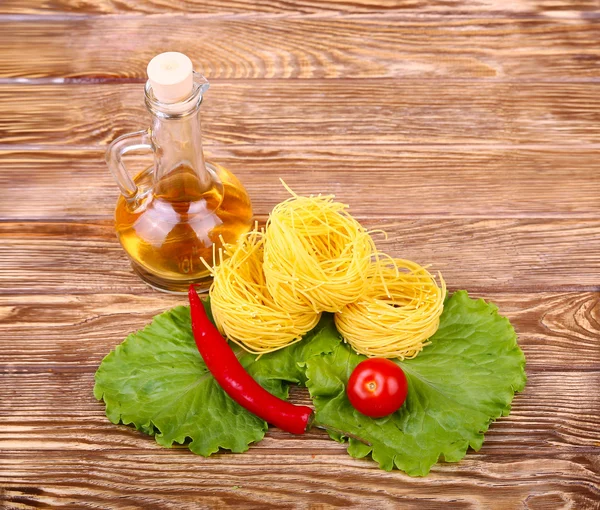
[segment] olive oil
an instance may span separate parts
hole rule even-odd
[[[252,207],[246,191],[234,175],[221,166],[207,164],[207,169],[213,173],[212,184],[206,191],[199,187],[195,173],[191,168],[183,166],[172,171],[152,187],[152,167],[138,175],[134,180],[138,188],[138,200],[130,201],[121,196],[118,201],[115,214],[117,236],[132,262],[134,270],[150,285],[161,290],[176,292],[186,292],[190,283],[197,283],[200,289],[207,288],[211,282],[211,276],[205,264],[212,266],[216,261],[212,259],[224,242],[234,244],[240,236],[252,228]]]

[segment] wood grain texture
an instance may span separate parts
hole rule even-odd
[[[202,108],[203,134],[205,145],[243,145],[266,144],[278,146],[328,144],[548,144],[567,145],[600,143],[600,83],[571,84],[559,83],[489,83],[435,82],[385,79],[368,82],[353,80],[295,80],[219,81],[212,84]],[[144,103],[143,84],[129,84],[20,86],[16,85],[0,85],[0,144],[31,144],[37,146],[90,146],[105,145],[121,134],[147,128],[150,122]]]
[[[240,455],[222,454],[204,460],[177,446],[177,453],[161,448],[149,437],[129,427],[112,425],[104,415],[104,405],[92,396],[94,367],[63,366],[39,371],[0,368],[5,385],[0,388],[0,416],[4,425],[0,431],[0,449],[19,452],[21,457],[27,452],[44,452],[44,458],[57,452],[68,457],[70,451],[109,452],[137,456],[138,462],[143,463],[139,456],[164,456],[165,460],[176,455],[192,468],[218,463],[226,470],[234,471],[242,467],[256,466],[257,461],[270,458],[275,463],[286,458],[298,468],[298,464],[320,470],[317,458],[348,467],[362,467],[373,470],[375,465],[347,457],[343,446],[329,440],[323,431],[315,430],[304,436],[292,437],[276,429],[271,429],[264,440],[253,446],[248,454]],[[482,455],[493,463],[504,463],[509,456],[522,454],[525,447],[527,460],[543,457],[548,462],[558,454],[595,455],[598,463],[598,429],[600,418],[595,411],[600,401],[597,394],[586,400],[579,399],[581,387],[596,387],[600,382],[600,371],[570,371],[566,372],[554,371],[529,371],[527,388],[513,400],[511,415],[494,423],[479,454],[472,452],[459,464],[452,466],[455,476],[472,465]],[[591,471],[587,476],[591,491],[596,493],[600,472]],[[294,390],[292,402],[308,403],[305,391]],[[444,472],[447,466],[434,466],[434,472]]]
[[[183,451],[141,452],[137,455],[126,452],[48,452],[36,459],[31,452],[15,452],[9,457],[0,460],[6,491],[2,497],[13,504],[40,506],[48,502],[69,502],[77,508],[111,507],[117,502],[137,508],[279,508],[288,509],[377,508],[440,509],[521,508],[544,510],[563,508],[598,509],[598,457],[592,454],[572,453],[523,456],[515,455],[500,458],[479,454],[458,466],[437,465],[427,479],[409,478],[397,472],[382,473],[365,460],[357,461],[320,452],[310,455],[276,452],[261,455],[249,453],[241,455],[203,459]],[[42,488],[38,482],[42,476],[45,482]]]
[[[578,401],[580,387],[600,384],[600,372],[530,372],[527,389],[515,399],[511,416],[500,420],[492,426],[480,453],[471,452],[460,464],[437,465],[426,479],[411,479],[398,472],[383,473],[370,461],[349,459],[341,445],[331,441],[319,430],[294,438],[275,429],[270,430],[266,438],[243,455],[219,454],[207,459],[195,456],[183,448],[162,449],[150,438],[127,427],[111,425],[104,415],[104,407],[92,397],[93,371],[88,367],[59,367],[43,371],[11,370],[2,374],[4,385],[0,386],[1,417],[0,446],[6,455],[0,456],[0,480],[10,498],[6,501],[26,501],[57,502],[67,496],[74,505],[105,504],[130,492],[131,503],[139,505],[157,504],[164,498],[175,498],[180,508],[189,494],[207,499],[206,505],[215,508],[210,494],[244,489],[248,501],[231,491],[231,500],[222,505],[255,504],[254,497],[265,498],[265,505],[298,504],[316,497],[335,497],[336,507],[365,507],[371,504],[398,504],[402,502],[441,503],[444,497],[473,509],[488,505],[492,497],[508,506],[530,497],[532,501],[584,505],[576,508],[591,508],[599,492],[597,400]],[[306,403],[305,393],[295,391],[293,401]],[[39,476],[45,480],[40,488]]]
[[[600,291],[600,266],[597,261],[600,245],[600,220],[522,219],[397,219],[362,222],[368,228],[382,228],[389,234],[388,241],[378,237],[377,244],[383,251],[424,264],[435,262],[433,269],[442,271],[450,289],[466,289],[479,293],[491,289],[508,292],[571,291]],[[48,293],[52,294],[109,293],[136,293],[146,291],[146,287],[133,272],[126,256],[115,237],[113,223],[109,220],[92,222],[49,223],[35,222],[0,224],[0,293]]]
[[[335,508],[600,510],[600,221],[600,5],[597,0],[381,0],[232,0],[39,0],[0,1],[0,507],[12,509],[60,506],[67,508],[280,508],[321,510]],[[92,393],[94,369],[112,348],[158,313],[186,299],[155,293],[135,276],[114,235],[111,217],[118,192],[102,160],[105,147],[115,137],[147,126],[142,87],[149,58],[164,50],[185,51],[212,82],[203,107],[204,140],[208,156],[232,169],[247,186],[260,220],[287,194],[277,180],[280,176],[299,193],[334,192],[367,227],[387,229],[390,239],[377,241],[388,252],[434,266],[443,272],[451,289],[462,288],[496,303],[514,325],[527,358],[528,386],[514,401],[511,415],[492,424],[482,449],[457,464],[438,464],[425,479],[380,471],[372,461],[354,459],[320,430],[296,438],[271,427],[265,439],[242,455],[220,453],[207,459],[193,455],[184,447],[165,449],[129,427],[111,425]],[[293,388],[292,401],[310,405],[306,390]],[[150,159],[136,156],[127,161],[138,169]]]
[[[167,2],[163,0],[153,0],[141,2],[133,0],[97,0],[4,0],[0,6],[0,14],[28,14],[45,15],[68,14],[136,14],[189,13],[215,15],[230,15],[239,14],[252,16],[286,14],[392,14],[417,17],[430,16],[458,17],[483,15],[496,17],[513,16],[539,16],[576,18],[581,17],[591,17],[600,11],[600,7],[596,0],[580,0],[572,2],[558,2],[554,0],[512,0],[501,2],[494,0],[435,0],[431,1],[415,0],[388,0],[384,1],[368,0],[306,0],[286,1],[270,0],[258,2],[250,0],[239,0],[224,2],[220,0],[176,0]]]
[[[62,78],[92,80],[103,79],[145,79],[147,62],[155,55],[166,49],[185,52],[210,79],[221,78],[373,78],[391,77],[428,79],[446,77],[466,79],[484,79],[587,80],[600,78],[600,49],[596,43],[600,38],[600,20],[583,18],[577,21],[553,19],[483,19],[446,21],[430,20],[408,21],[392,16],[358,17],[318,16],[271,18],[206,18],[189,15],[167,15],[122,17],[117,23],[109,17],[20,20],[0,18],[0,78]]]
[[[461,216],[497,218],[519,217],[600,218],[600,160],[597,149],[546,148],[526,149],[488,147],[390,146],[364,146],[263,147],[258,146],[242,147],[210,146],[206,151],[208,157],[232,170],[245,185],[252,198],[255,214],[267,215],[275,204],[289,196],[280,182],[280,177],[299,194],[335,193],[339,200],[349,204],[352,214],[359,218],[426,217],[447,218]],[[0,219],[24,220],[101,219],[112,217],[118,194],[117,187],[105,164],[103,150],[0,150],[0,186],[16,200],[0,201]],[[126,160],[131,168],[140,171],[153,162],[149,156]]]
[[[152,317],[174,306],[187,304],[187,297],[157,295],[154,291],[132,294],[98,294],[46,295],[42,294],[0,295],[0,334],[6,344],[0,352],[0,366],[7,370],[25,367],[31,370],[61,368],[77,369],[85,367],[95,369],[103,357],[130,333],[143,328],[152,321]],[[526,354],[528,370],[600,370],[600,346],[597,340],[600,335],[600,292],[571,292],[519,294],[511,292],[497,293],[491,290],[470,296],[483,298],[496,304],[502,313],[510,319],[518,335],[520,345]],[[32,349],[37,353],[32,359]]]

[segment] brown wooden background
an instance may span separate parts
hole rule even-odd
[[[0,4],[0,487],[0,504],[12,509],[53,505],[78,508],[224,508],[228,506],[290,508],[600,508],[600,2],[596,0],[330,0],[265,0],[260,2],[209,0],[3,0]],[[528,386],[514,401],[512,415],[493,424],[481,452],[472,452],[459,464],[438,464],[428,477],[411,479],[399,472],[384,473],[371,461],[350,459],[343,448],[318,431],[297,439],[274,429],[246,454],[199,458],[185,449],[162,449],[150,437],[110,424],[92,394],[93,374],[104,354],[164,309],[186,300],[152,292],[135,277],[113,234],[112,211],[118,192],[103,162],[104,147],[118,135],[146,126],[142,84],[147,61],[167,49],[186,52],[213,83],[203,107],[206,152],[232,169],[247,186],[260,217],[286,195],[277,178],[283,177],[296,192],[335,192],[366,225],[384,227],[390,234],[387,248],[396,255],[437,264],[452,289],[463,288],[497,303],[514,323],[527,358]]]

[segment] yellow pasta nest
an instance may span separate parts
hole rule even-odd
[[[263,268],[263,256],[265,237],[261,232],[254,231],[245,235],[236,247],[228,246],[225,253],[221,252],[221,263],[213,269],[214,279],[210,292],[212,313],[218,328],[227,338],[240,345],[251,353],[262,354],[277,350],[301,339],[303,335],[314,327],[321,316],[307,308],[299,312],[281,306],[275,302],[267,289]]]
[[[325,311],[338,312],[346,305],[360,298],[365,293],[368,271],[375,248],[371,235],[346,211],[347,206],[333,200],[334,196],[299,197],[287,188],[294,196],[277,205],[270,215],[266,229],[266,242],[264,252],[264,269],[267,287],[275,302],[284,309],[299,314],[311,310],[315,313]]]
[[[398,358],[413,358],[428,344],[427,340],[437,331],[445,297],[446,289],[444,279],[439,275],[441,289],[436,283],[435,279],[426,269],[411,261],[399,259],[380,259],[372,264],[368,272],[370,284],[366,292],[359,300],[344,307],[340,312],[335,314],[335,323],[338,330],[344,338],[358,353],[371,357]]]
[[[337,329],[348,343],[359,353],[372,357],[399,358],[415,358],[438,328],[446,290],[443,278],[439,275],[441,288],[428,271],[414,262],[388,257],[378,252],[370,235],[347,211],[347,206],[335,201],[333,196],[299,197],[286,186],[292,197],[276,206],[269,217],[265,231],[254,231],[242,237],[237,246],[227,246],[220,253],[220,264],[213,270],[214,280],[210,290],[212,312],[218,328],[226,336],[252,353],[261,354],[277,350],[297,341],[317,324],[322,312],[334,312]]]

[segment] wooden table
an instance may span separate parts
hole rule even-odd
[[[366,0],[221,1],[3,0],[0,4],[0,501],[9,509],[53,505],[80,508],[348,508],[600,508],[600,5],[598,0],[552,0],[374,1]],[[129,333],[147,324],[155,314],[186,300],[151,291],[133,273],[115,237],[112,214],[118,191],[103,162],[105,146],[118,135],[147,126],[143,99],[144,68],[151,57],[167,49],[186,52],[212,82],[203,110],[205,149],[211,158],[231,168],[247,186],[261,219],[286,195],[280,177],[299,193],[335,192],[366,225],[388,231],[387,251],[441,268],[451,289],[462,288],[497,303],[514,324],[527,357],[528,388],[515,399],[511,415],[492,425],[482,449],[457,464],[439,464],[427,478],[409,478],[400,472],[382,473],[372,461],[351,459],[342,447],[317,430],[300,439],[273,429],[244,455],[222,454],[203,459],[184,449],[162,449],[150,438],[127,427],[111,425],[92,393],[94,371],[103,357]]]

